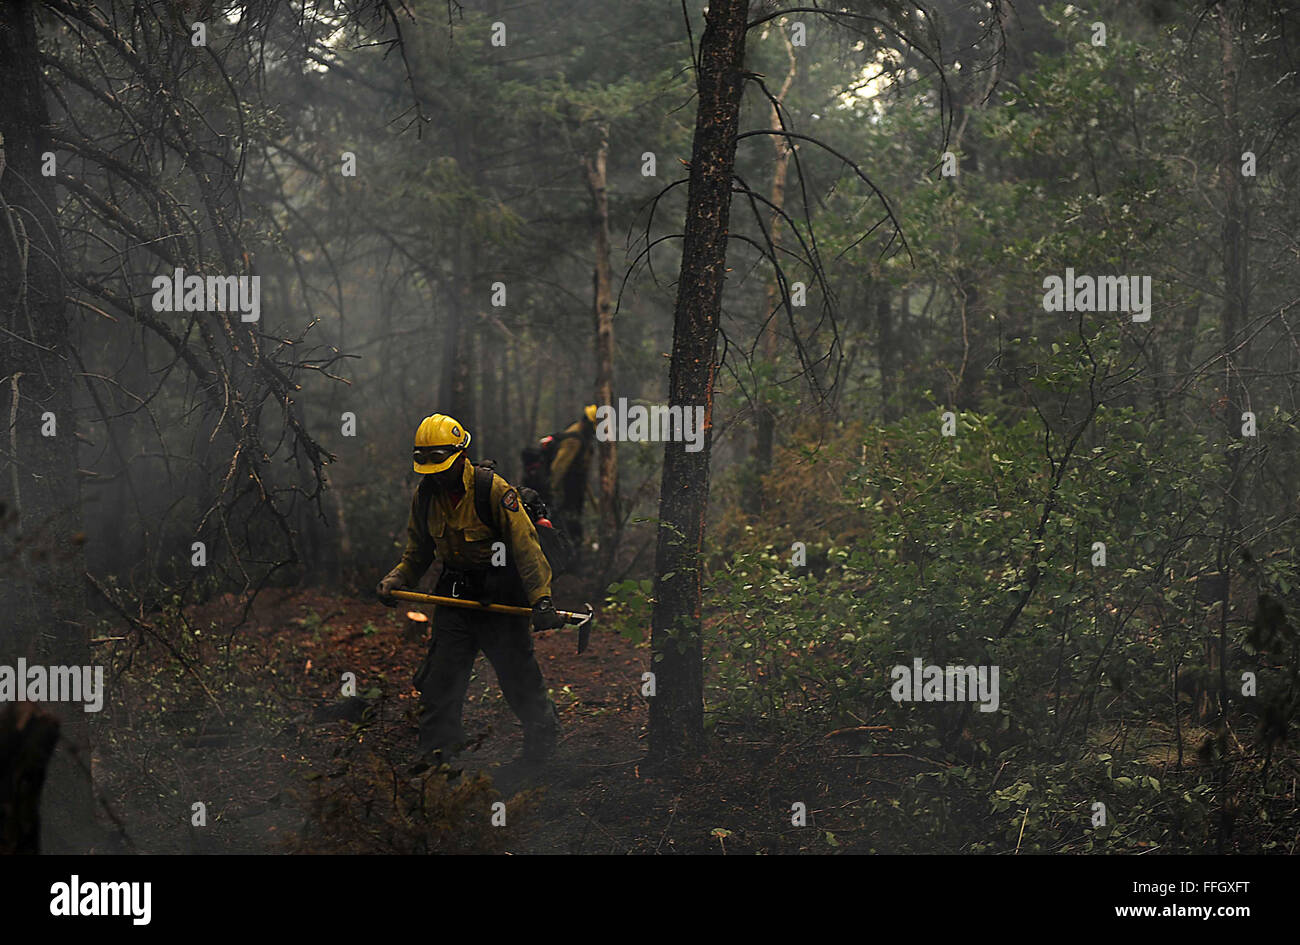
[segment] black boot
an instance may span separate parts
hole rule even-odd
[[[559,730],[558,718],[552,705],[550,723],[533,727],[525,727],[524,734],[523,760],[530,764],[540,764],[545,762],[553,756],[557,745]]]
[[[523,753],[523,760],[530,764],[543,764],[553,756],[556,746],[556,733],[552,730],[549,735],[543,734],[525,738]]]

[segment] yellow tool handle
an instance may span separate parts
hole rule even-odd
[[[482,610],[524,616],[532,615],[532,608],[492,603],[486,604],[473,600],[438,596],[409,591],[395,590],[390,592],[391,596],[397,599],[407,601]],[[557,610],[558,614],[569,622],[581,622],[589,615]]]
[[[393,598],[419,603],[428,603],[440,605],[486,610],[501,613],[506,613],[518,615],[531,615],[531,609],[526,607],[489,603],[487,604],[468,599],[444,597],[416,592],[399,590],[395,590],[390,593]]]

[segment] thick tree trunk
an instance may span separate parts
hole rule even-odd
[[[20,655],[47,665],[85,666],[90,660],[85,615],[80,495],[73,404],[74,376],[70,354],[71,331],[65,299],[62,248],[57,226],[53,178],[42,174],[43,155],[53,150],[43,94],[33,2],[0,2],[0,83],[5,99],[0,115],[0,323],[6,330],[0,340],[3,415],[9,425],[3,443],[5,469],[0,477],[0,564],[6,576],[0,583],[0,663],[12,666]],[[89,782],[69,751],[89,765],[88,727],[82,707],[60,707],[63,737],[51,767],[43,805],[43,847],[56,853],[83,849],[94,826]]]
[[[587,184],[593,200],[593,219],[595,235],[595,267],[593,275],[596,361],[595,402],[599,405],[613,405],[614,342],[613,303],[607,184],[608,125],[602,125],[600,144],[594,157],[584,159]],[[603,587],[617,549],[619,534],[618,489],[616,440],[610,439],[597,444],[599,490],[598,505],[598,536],[602,566],[598,586]]]
[[[670,404],[687,409],[703,406],[706,428],[701,451],[687,453],[682,442],[666,444],[661,485],[652,632],[656,694],[650,701],[649,728],[651,755],[658,757],[697,751],[703,742],[703,678],[701,624],[701,554],[708,500],[713,394],[721,298],[725,277],[728,224],[739,115],[744,82],[743,66],[748,0],[712,0],[700,46],[697,121],[694,134],[682,260],[674,318],[674,336],[670,375]]]

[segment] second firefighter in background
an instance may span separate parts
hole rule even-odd
[[[577,548],[583,548],[583,528],[582,521],[587,492],[589,466],[594,451],[597,405],[585,406],[583,416],[566,428],[558,437],[560,441],[550,468],[550,495],[548,500],[558,512],[558,520]]]

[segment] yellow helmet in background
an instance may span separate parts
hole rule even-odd
[[[597,405],[591,404],[584,408],[584,415],[588,421],[595,425],[597,416]]]
[[[423,474],[439,473],[449,468],[461,452],[468,447],[471,437],[468,431],[452,417],[440,413],[425,417],[416,431],[413,452],[413,467],[415,472]]]

